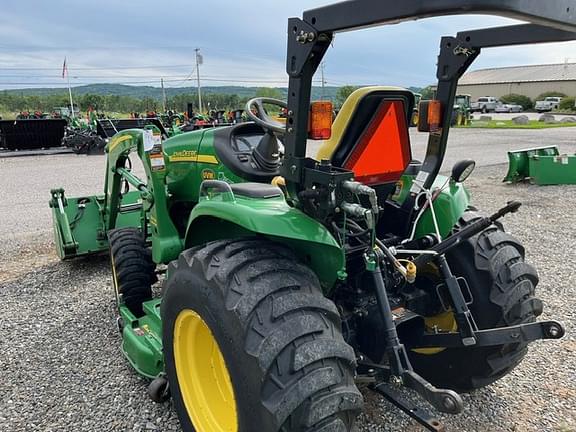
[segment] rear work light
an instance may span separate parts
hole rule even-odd
[[[326,101],[318,101],[312,103],[310,108],[309,127],[309,138],[313,140],[325,140],[330,139],[333,119],[333,107],[332,102]]]
[[[436,132],[440,130],[442,122],[442,106],[439,100],[429,100],[427,101],[421,101],[419,105],[419,117],[418,130],[421,132]]]

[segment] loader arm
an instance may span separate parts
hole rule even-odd
[[[155,131],[153,125],[147,129],[129,129],[116,134],[108,146],[108,155],[105,186],[105,197],[103,209],[103,218],[106,232],[116,227],[117,218],[121,210],[122,182],[126,181],[140,192],[140,202],[142,206],[141,226],[142,232],[151,237],[153,248],[153,260],[157,263],[166,263],[176,258],[182,247],[182,242],[168,211],[168,198],[165,184],[166,168],[161,143],[147,146],[144,137],[148,130]],[[136,152],[142,162],[147,179],[143,181],[131,173],[125,165],[130,154]]]

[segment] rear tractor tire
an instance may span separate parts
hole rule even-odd
[[[355,353],[342,337],[340,317],[334,304],[323,296],[318,280],[313,272],[299,262],[288,248],[267,240],[244,239],[229,241],[219,241],[185,251],[170,265],[161,310],[163,321],[163,344],[167,376],[174,405],[184,431],[209,432],[217,431],[258,432],[350,432],[363,403],[362,397],[354,383]]]
[[[535,268],[524,262],[524,248],[517,240],[505,232],[500,225],[493,225],[474,237],[464,242],[446,256],[454,274],[467,280],[474,301],[469,306],[476,323],[480,329],[495,328],[534,322],[542,312],[542,302],[534,296],[538,278]],[[437,386],[464,392],[470,391],[489,385],[507,374],[522,361],[527,351],[527,344],[518,343],[491,347],[452,348],[441,350],[419,350],[410,352],[410,359],[415,371]],[[438,323],[442,330],[453,331],[457,328],[452,316],[452,321],[445,313],[426,319]],[[459,221],[456,230],[461,229],[477,220],[479,214],[468,210]]]
[[[152,291],[151,286],[156,282],[155,265],[152,260],[151,253],[145,242],[141,230],[137,228],[121,228],[108,231],[110,256],[113,278],[113,284],[118,308],[123,303],[137,318],[143,315],[142,303],[152,299]]]

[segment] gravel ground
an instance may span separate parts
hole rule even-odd
[[[116,330],[107,258],[83,259],[71,262],[59,262],[52,249],[50,216],[47,203],[50,186],[65,185],[71,195],[100,190],[102,181],[103,157],[59,156],[0,159],[0,181],[4,198],[0,205],[0,297],[0,369],[3,374],[0,384],[0,431],[159,431],[180,430],[170,403],[158,406],[146,397],[146,382],[135,374],[120,353],[120,338]],[[528,260],[539,269],[541,280],[538,291],[545,304],[544,318],[560,319],[567,326],[567,336],[561,341],[534,343],[525,361],[512,373],[492,386],[465,397],[466,409],[460,416],[441,416],[449,431],[490,432],[576,431],[576,315],[573,302],[576,279],[572,270],[576,265],[573,244],[576,236],[572,228],[576,203],[576,186],[541,187],[526,185],[509,186],[500,182],[506,169],[504,165],[490,166],[492,159],[485,159],[467,184],[476,206],[490,213],[512,198],[525,202],[520,212],[505,218],[506,227],[526,245]],[[367,408],[360,418],[360,431],[418,431],[422,429],[377,396],[364,390]],[[500,159],[509,142],[510,136],[506,135],[501,139]],[[455,148],[448,157],[462,155],[462,149]],[[559,137],[567,147],[567,134]],[[481,139],[472,134],[467,142]]]

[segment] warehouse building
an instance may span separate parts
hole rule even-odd
[[[471,94],[473,102],[483,96],[501,97],[510,93],[525,95],[533,100],[543,93],[552,91],[561,92],[569,96],[576,96],[576,63],[564,63],[562,64],[534,65],[476,70],[466,74],[460,79],[458,90],[459,94]]]

